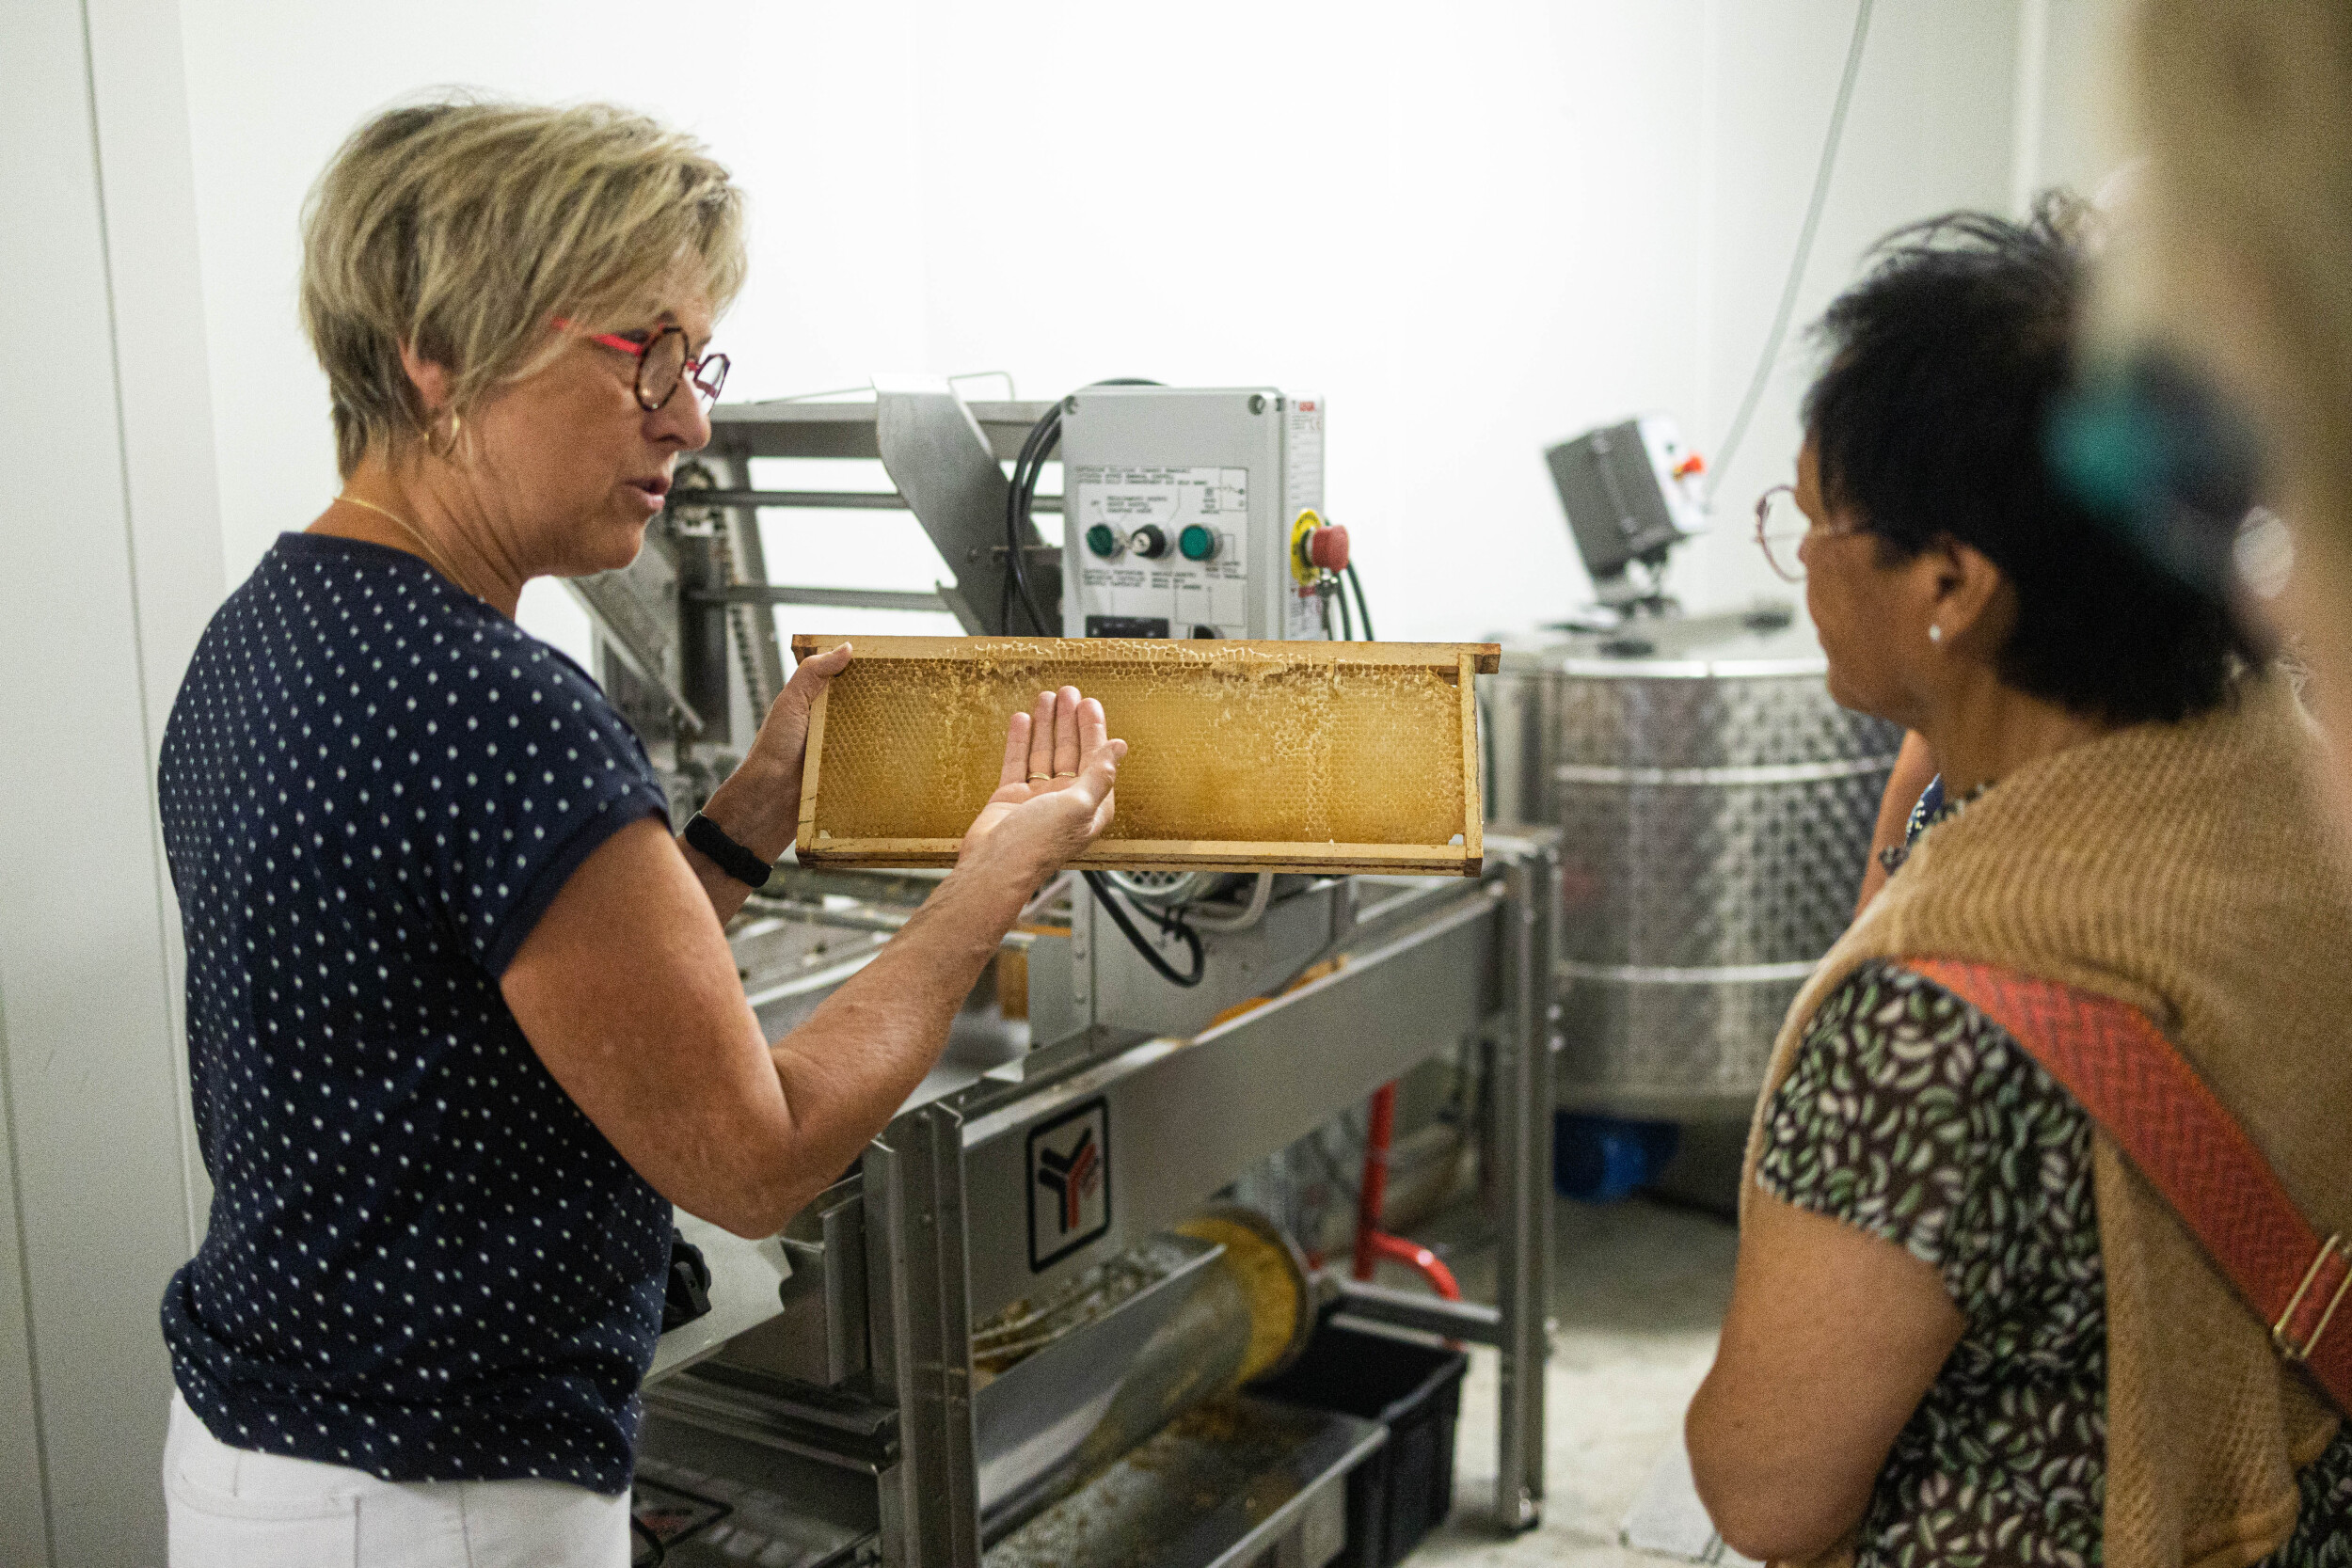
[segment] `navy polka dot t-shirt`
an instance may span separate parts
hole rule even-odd
[[[209,1430],[229,1446],[351,1466],[391,1481],[548,1478],[617,1494],[629,1484],[640,1382],[659,1332],[672,1213],[545,1070],[502,999],[498,977],[574,868],[617,830],[665,806],[642,746],[580,669],[405,552],[325,535],[285,534],[215,615],[200,641],[167,728],[159,778],[165,843],[185,927],[188,1040],[197,1132],[215,1189],[205,1243],[169,1284],[161,1315],[180,1390]]]

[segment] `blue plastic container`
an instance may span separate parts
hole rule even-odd
[[[1555,1114],[1553,1169],[1554,1190],[1565,1196],[1594,1203],[1613,1202],[1654,1181],[1678,1150],[1681,1135],[1677,1123],[1637,1120],[1562,1111]]]

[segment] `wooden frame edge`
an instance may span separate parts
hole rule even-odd
[[[1077,869],[1223,869],[1306,874],[1365,873],[1476,876],[1483,865],[1483,854],[1468,847],[1284,843],[1255,841],[1102,840],[1069,864]],[[825,839],[799,850],[804,864],[882,868],[933,868],[955,865],[961,839]]]
[[[1300,664],[1326,662],[1436,667],[1454,675],[1463,653],[1471,657],[1476,673],[1492,673],[1499,670],[1501,644],[1441,642],[1356,642],[1333,641],[1082,639],[1033,637],[844,637],[802,633],[791,636],[790,646],[796,660],[848,641],[856,645],[855,658],[969,658],[985,655],[1028,651],[1041,657],[1063,657],[1066,648],[1100,648],[1113,641],[1128,651],[1157,650],[1197,657],[1202,653],[1235,648]],[[1151,661],[1149,652],[1135,661]]]
[[[830,689],[818,695],[811,709],[806,738],[795,840],[796,853],[803,853],[814,844],[818,797],[820,784],[820,763]]]

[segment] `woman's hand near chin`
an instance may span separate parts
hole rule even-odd
[[[963,837],[958,867],[1001,873],[1031,888],[1085,851],[1113,820],[1116,768],[1128,749],[1124,741],[1108,737],[1103,705],[1069,686],[1039,694],[1033,712],[1015,715],[1010,721],[999,784]]]

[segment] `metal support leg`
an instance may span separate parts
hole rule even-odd
[[[1502,954],[1505,1011],[1496,1051],[1496,1111],[1502,1164],[1502,1232],[1499,1286],[1500,1333],[1498,1524],[1508,1533],[1527,1529],[1539,1523],[1544,1488],[1545,1395],[1551,1224],[1552,1037],[1554,1031],[1552,921],[1558,899],[1558,851],[1548,842],[1534,840],[1506,865]]]
[[[901,1458],[881,1480],[884,1561],[894,1568],[977,1568],[980,1559],[971,1371],[961,1117],[936,1103],[900,1116],[868,1148],[864,1160],[868,1227],[869,1316],[877,1386],[895,1397],[900,1417]]]

